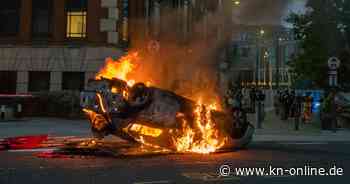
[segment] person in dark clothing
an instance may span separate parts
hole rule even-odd
[[[255,113],[256,96],[257,92],[255,88],[252,88],[250,91],[249,95],[250,97],[250,108],[252,113]]]
[[[278,116],[280,114],[281,104],[281,100],[280,102],[281,96],[281,91],[279,90],[277,90],[277,92],[274,96],[273,103],[274,101],[275,114]]]
[[[296,111],[294,104],[296,101],[295,102],[296,98],[295,91],[291,91],[291,92],[288,97],[288,116],[290,117],[294,117],[295,109]]]
[[[282,120],[286,120],[288,119],[289,105],[290,105],[289,102],[289,91],[287,90],[285,90],[282,95],[281,99],[282,105],[282,111],[281,118]]]

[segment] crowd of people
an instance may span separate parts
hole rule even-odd
[[[311,122],[312,118],[312,110],[313,98],[310,92],[303,95],[297,95],[295,91],[286,89],[287,90],[277,90],[274,97],[274,107],[276,115],[280,117],[282,121],[283,120],[287,120],[289,118],[301,117],[304,122]],[[227,109],[233,113],[242,111],[245,113],[256,113],[256,109],[258,102],[261,106],[262,112],[262,119],[264,119],[264,108],[265,100],[266,96],[263,90],[255,87],[249,88],[233,87],[228,90],[226,97],[226,103]]]
[[[260,102],[262,113],[264,108],[265,95],[263,90],[262,89],[258,89],[254,87],[250,88],[235,87],[231,87],[227,92],[225,100],[225,104],[228,110],[235,117],[240,118],[240,121],[246,121],[246,114],[249,113],[256,113],[257,102],[258,103]]]
[[[306,95],[296,95],[295,91],[284,90],[282,91],[278,90],[274,98],[274,104],[276,115],[279,115],[281,118],[281,120],[286,120],[289,118],[296,118],[301,117],[304,122],[311,122],[312,118],[312,110],[313,98],[311,94],[312,93],[306,93]]]
[[[229,89],[226,95],[226,106],[233,109],[243,109],[248,112],[253,113],[255,113],[255,106],[258,101],[264,101],[265,99],[265,95],[263,91],[264,90],[259,89],[252,87],[254,88],[237,88]]]

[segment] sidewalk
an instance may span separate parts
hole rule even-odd
[[[287,141],[302,142],[323,142],[346,141],[350,141],[350,130],[345,129],[341,129],[334,133],[333,131],[327,131],[321,130],[320,120],[315,116],[312,122],[306,124],[301,122],[299,126],[299,130],[297,131],[294,130],[294,119],[290,118],[290,119],[284,121],[275,115],[274,111],[266,112],[266,116],[264,121],[262,124],[263,129],[256,129],[253,141],[258,142],[283,142]],[[256,127],[255,114],[251,114],[248,118],[251,123]]]

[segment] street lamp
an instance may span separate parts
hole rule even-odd
[[[260,67],[261,61],[260,63],[261,57],[261,53],[262,55],[260,45],[261,40],[263,37],[265,33],[265,30],[264,29],[260,29],[258,33],[257,39],[256,42],[257,51],[256,66],[256,86],[258,86],[260,82],[260,76],[261,78],[260,71]]]
[[[275,64],[276,69],[275,78],[276,82],[275,80],[275,86],[277,90],[279,89],[280,85],[280,63],[281,65],[280,60],[281,59],[280,52],[280,48],[281,44],[285,39],[282,37],[278,36],[278,39],[274,42],[276,42],[276,51],[275,49],[276,55],[275,54],[276,58],[276,62]]]
[[[260,71],[261,70],[260,65],[261,61],[259,60],[263,59],[261,56],[262,53],[261,52],[260,44],[261,40],[263,37],[265,33],[265,30],[261,29],[257,35],[256,44],[257,51],[256,66],[256,72],[255,76],[256,84],[255,82],[256,88],[259,88],[260,82],[260,76],[261,78]],[[262,118],[261,120],[262,114],[262,104],[261,100],[258,100],[258,102],[255,108],[256,108],[256,117],[257,127],[258,129],[262,128]]]
[[[260,33],[260,36],[264,36],[265,32],[264,28],[263,30],[262,28],[259,33]]]
[[[269,58],[270,54],[269,51],[265,51],[263,56],[264,58],[263,66],[264,70],[263,74],[264,76],[264,84],[262,84],[266,87],[268,84],[268,83],[269,79],[268,81],[269,76],[266,75],[270,73],[268,73],[270,69],[268,68],[270,67],[269,64]]]
[[[235,6],[239,6],[241,2],[239,1],[241,0],[233,0],[233,2]]]

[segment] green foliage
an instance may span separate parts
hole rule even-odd
[[[330,56],[336,56],[341,58],[342,62],[342,66],[340,70],[340,83],[343,87],[350,82],[349,57],[349,51],[346,47],[347,43],[349,46],[350,30],[350,1],[336,0],[309,0],[307,7],[308,11],[304,14],[297,14],[293,13],[288,17],[287,21],[292,24],[295,34],[297,40],[300,40],[300,46],[302,50],[290,65],[296,74],[294,80],[298,81],[309,80],[313,81],[315,87],[327,87],[328,83],[328,70],[327,61]]]

